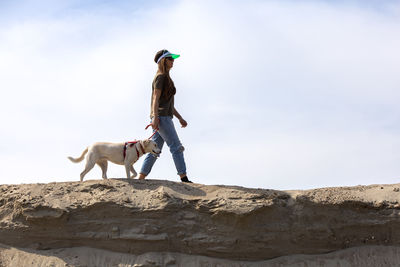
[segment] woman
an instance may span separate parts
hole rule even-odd
[[[186,167],[183,153],[184,149],[179,139],[172,120],[174,115],[178,120],[183,128],[187,126],[187,122],[181,116],[174,106],[174,96],[176,92],[176,89],[172,80],[169,74],[171,68],[173,67],[174,59],[178,58],[180,55],[173,54],[166,50],[161,50],[156,53],[154,60],[158,65],[158,70],[152,84],[151,113],[151,124],[154,131],[157,130],[151,139],[156,142],[161,150],[165,141],[170,149],[179,177],[180,176],[182,182],[191,183],[188,179],[186,173]],[[148,154],[144,161],[140,172],[139,179],[144,179],[150,172],[157,158],[151,154]]]

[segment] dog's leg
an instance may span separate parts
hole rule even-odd
[[[80,175],[80,181],[82,182],[84,177],[95,165],[95,163],[93,162],[88,161],[83,172]]]
[[[126,171],[127,179],[130,179],[130,169],[131,165],[129,163],[125,162],[125,167]]]
[[[137,175],[137,173],[133,167],[132,165],[130,168],[130,170],[133,174],[131,177],[132,179],[136,177]]]
[[[102,177],[103,179],[107,179],[107,174],[106,174],[108,166],[108,164],[107,160],[100,160],[102,161],[98,161],[97,163],[100,167],[102,170]]]
[[[85,175],[94,167],[96,162],[94,158],[93,159],[93,154],[88,154],[86,164],[84,171],[80,174],[80,181],[82,182]]]

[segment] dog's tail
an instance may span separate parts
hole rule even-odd
[[[75,163],[81,162],[84,158],[84,157],[88,151],[88,146],[82,153],[82,155],[78,158],[76,158],[68,157],[68,159]]]

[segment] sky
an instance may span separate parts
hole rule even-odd
[[[189,179],[202,184],[220,184],[281,190],[376,184],[400,183],[400,1],[344,1],[314,0],[182,1],[63,0],[55,1],[0,0],[0,184],[39,183],[77,181],[85,163],[70,163],[68,156],[78,157],[87,146],[97,141],[122,142],[148,138],[152,133],[144,128],[149,122],[151,86],[157,67],[153,60],[156,52],[163,49],[182,55],[175,62],[170,74],[177,88],[174,105],[188,123],[188,127],[181,128],[178,121],[174,119],[178,134],[184,146]],[[148,178],[179,181],[169,150],[165,147]],[[109,164],[109,178],[125,178],[124,166]],[[101,169],[96,166],[84,179],[101,179]],[[142,158],[134,166],[138,172],[142,164]]]

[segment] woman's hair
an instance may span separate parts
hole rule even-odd
[[[159,51],[156,53],[154,60],[156,64],[158,60],[165,52],[167,52],[169,51],[164,49]]]
[[[168,100],[176,93],[176,89],[172,80],[169,74],[169,70],[167,70],[166,63],[167,58],[163,58],[159,61],[158,66],[158,70],[156,74],[156,77],[161,74],[165,74],[167,78],[165,86],[163,90],[162,91],[161,98]],[[166,50],[162,50],[158,51],[154,59],[155,62],[157,63],[158,60],[161,56]]]

